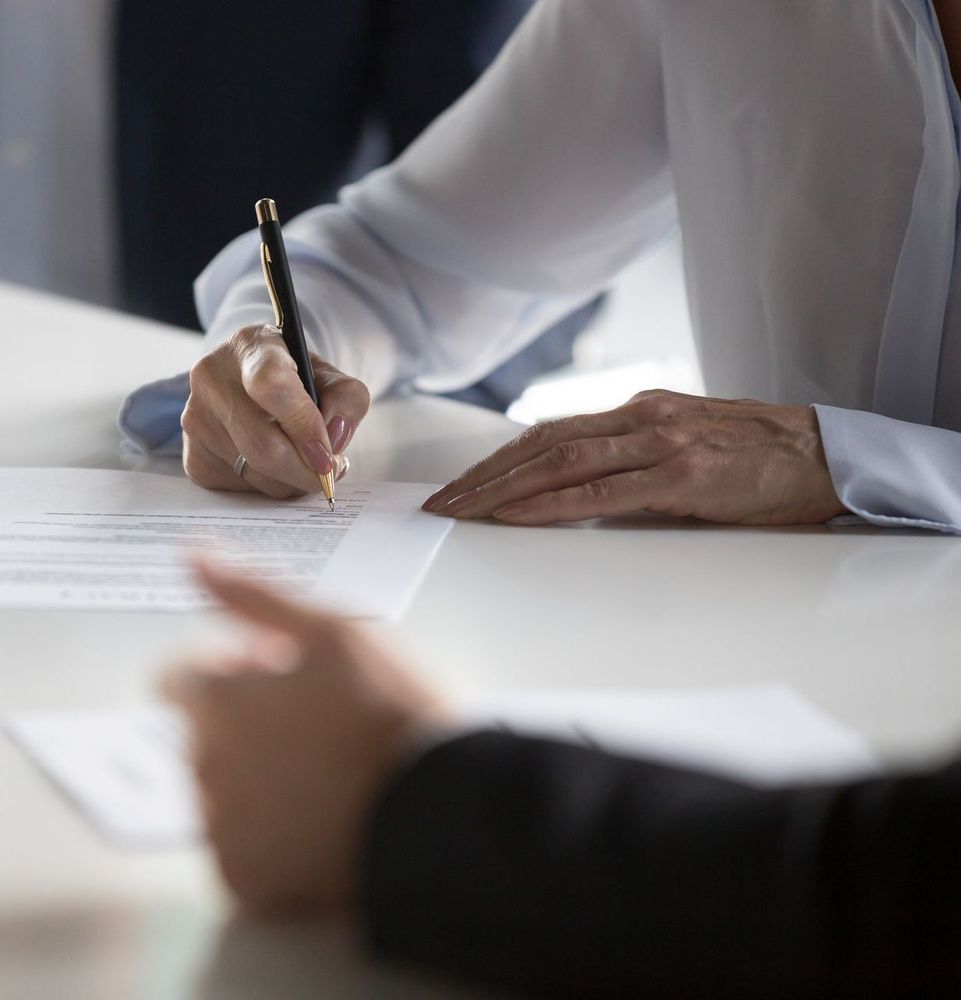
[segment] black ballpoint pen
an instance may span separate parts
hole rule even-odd
[[[276,205],[273,199],[265,198],[256,202],[255,209],[261,240],[260,252],[264,277],[275,315],[275,322],[281,332],[284,342],[296,365],[298,374],[305,390],[315,404],[319,406],[311,363],[291,277]],[[325,474],[317,473],[321,486],[330,508],[334,510],[334,477],[332,472]]]

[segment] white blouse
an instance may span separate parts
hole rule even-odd
[[[930,0],[541,0],[488,73],[396,162],[343,191],[338,204],[308,211],[284,228],[306,328],[318,352],[380,393],[403,386],[438,392],[468,385],[523,347],[560,316],[597,293],[645,248],[680,221],[690,306],[708,393],[816,406],[829,464],[841,502],[871,522],[961,530],[961,318],[958,299],[959,104]],[[271,313],[260,276],[257,233],[248,233],[225,248],[197,280],[197,304],[212,347],[243,325],[268,321]],[[122,424],[145,448],[174,447],[185,388],[182,380],[141,390],[126,403]]]

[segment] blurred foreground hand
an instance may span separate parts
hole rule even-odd
[[[290,601],[272,590],[207,562],[196,566],[200,583],[237,617],[255,628],[246,652],[182,662],[163,679],[164,694],[185,710],[191,723],[191,749],[208,833],[226,882],[246,907],[260,910],[299,907],[345,910],[354,899],[365,828],[379,793],[422,730],[444,722],[446,712],[439,698],[418,683],[404,664],[354,623]]]

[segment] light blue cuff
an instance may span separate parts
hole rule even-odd
[[[186,372],[175,376],[145,385],[134,391],[125,399],[118,416],[118,425],[128,444],[138,451],[158,455],[180,455],[182,448],[182,440],[180,419],[189,394],[189,377]]]
[[[827,461],[834,486],[840,500],[849,510],[871,524],[888,527],[924,528],[961,535],[961,434],[935,427],[910,423],[867,412],[815,405]]]

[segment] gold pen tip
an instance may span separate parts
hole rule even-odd
[[[317,475],[321,485],[324,497],[327,501],[331,511],[334,511],[334,480],[333,473],[322,474],[318,472]]]

